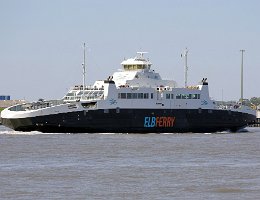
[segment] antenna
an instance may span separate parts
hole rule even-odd
[[[241,51],[241,97],[240,102],[241,100],[241,105],[243,105],[243,59],[245,50],[241,49],[243,50],[239,50]]]
[[[137,52],[137,54],[139,54],[142,59],[143,57],[143,55],[149,53],[147,52]]]
[[[188,66],[187,62],[188,58],[187,59],[188,55],[188,51],[190,51],[186,48],[184,53],[185,61],[184,72],[184,76],[185,84],[184,84],[186,89],[187,86],[187,82],[188,70]]]
[[[86,46],[84,42],[83,46],[84,50],[83,61],[82,65],[83,67],[83,92],[82,96],[84,96],[85,90],[85,86],[86,82],[85,84],[86,80],[85,81],[86,77],[86,58],[85,54],[86,50]]]

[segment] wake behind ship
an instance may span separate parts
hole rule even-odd
[[[151,69],[152,63],[144,57],[144,52],[139,52],[136,57],[125,60],[121,63],[123,69],[114,73],[105,80],[95,82],[92,86],[86,87],[84,81],[83,85],[77,85],[70,89],[63,99],[50,101],[40,100],[35,102],[12,106],[2,111],[2,124],[17,131],[31,131],[71,133],[78,133],[83,132],[90,133],[103,132],[126,133],[173,133],[196,132],[215,132],[229,130],[234,132],[255,122],[256,118],[256,111],[246,106],[239,104],[228,106],[222,106],[210,99],[207,79],[203,78],[196,86],[178,87],[175,81],[171,80],[163,80],[160,75]]]

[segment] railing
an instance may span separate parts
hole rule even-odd
[[[85,86],[85,91],[90,90],[104,90],[104,88],[103,87],[99,88],[94,86],[95,87],[91,86]],[[76,90],[79,91],[77,90],[83,91],[83,86],[81,85],[79,86],[75,86],[70,88],[70,91],[75,90]]]
[[[70,102],[82,100],[100,100],[104,99],[104,95],[102,94],[103,95],[95,96],[68,96],[64,97],[64,101],[66,102]]]
[[[63,104],[66,103],[62,100],[52,100],[46,101],[42,100],[40,101],[29,103],[20,104],[10,107],[9,110],[12,111],[23,111],[34,110],[50,107]]]
[[[88,89],[84,91],[82,90],[71,90],[63,99],[64,101],[69,102],[77,101],[82,100],[99,100],[104,98],[104,93],[103,88],[97,88],[94,87],[90,88],[86,88]]]
[[[217,105],[217,108],[225,110],[240,109],[243,107],[240,105],[235,104],[233,105]]]
[[[249,106],[238,104],[232,104],[224,105],[220,104],[216,106],[218,107],[216,108],[224,110],[236,111],[250,114],[255,115],[256,115],[256,109],[253,108]]]

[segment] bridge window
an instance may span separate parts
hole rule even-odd
[[[128,64],[130,65],[123,65],[123,68],[126,70],[135,70],[146,69],[146,68],[150,69],[151,65],[148,65],[148,66],[144,64],[132,65]]]

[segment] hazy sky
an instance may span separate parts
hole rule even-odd
[[[238,100],[240,96],[240,74],[241,56],[240,49],[245,49],[244,60],[244,98],[250,98],[254,96],[260,97],[260,54],[260,27],[259,23],[260,15],[260,1],[256,0],[142,0],[33,0],[0,0],[0,72],[1,76],[0,89],[0,94],[11,95],[11,99],[20,99],[35,100],[39,98],[52,99],[62,98],[71,86],[82,83],[83,41],[88,45],[87,58],[87,85],[93,84],[94,80],[101,80],[106,78],[121,67],[120,64],[124,58],[134,57],[137,51],[149,51],[148,57],[153,64],[153,69],[161,74],[163,78],[176,80],[181,88],[184,84],[184,60],[179,56],[187,46],[189,50],[188,59],[189,68],[188,75],[188,85],[194,85],[204,77],[208,78],[210,89],[210,96],[217,100],[222,100],[222,90],[224,100]]]

